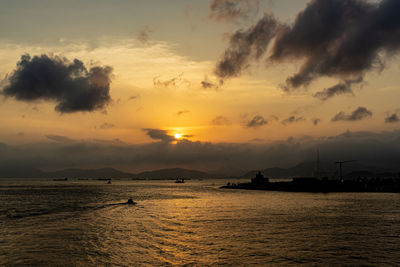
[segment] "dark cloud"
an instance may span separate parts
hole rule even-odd
[[[223,84],[223,80],[219,80],[219,81],[215,83],[210,81],[208,81],[207,76],[202,82],[201,80],[201,85],[203,89],[213,89],[218,90]]]
[[[186,140],[178,143],[161,141],[135,145],[124,143],[117,140],[106,141],[102,140],[69,140],[69,142],[44,142],[19,145],[5,144],[0,143],[0,165],[29,166],[45,169],[57,169],[74,167],[89,168],[109,166],[128,170],[145,169],[151,169],[176,166],[204,170],[214,170],[224,172],[228,174],[241,174],[248,170],[272,167],[292,167],[300,162],[309,161],[315,161],[315,154],[317,147],[325,161],[333,162],[345,159],[356,159],[358,163],[370,166],[379,166],[399,168],[398,161],[400,150],[400,131],[376,133],[368,132],[347,132],[336,136],[291,138],[275,142],[259,143],[219,143],[197,142]],[[164,132],[160,134],[168,135]]]
[[[248,67],[250,61],[254,59],[258,59],[263,56],[267,49],[268,43],[273,39],[280,28],[280,25],[273,15],[269,14],[265,14],[263,18],[254,26],[245,31],[238,31],[231,36],[229,46],[225,51],[223,56],[218,62],[215,70],[215,74],[222,79],[238,76],[242,70]]]
[[[254,26],[245,31],[240,30],[232,35],[229,46],[226,50],[223,57],[217,64],[215,72],[220,78],[227,78],[239,75],[241,71],[247,67],[250,61],[259,59],[266,54],[267,46],[271,47],[267,60],[271,63],[277,63],[295,59],[303,62],[299,72],[287,78],[286,83],[282,88],[289,92],[301,86],[306,86],[314,80],[322,76],[338,78],[344,82],[322,92],[318,96],[325,98],[341,93],[349,92],[350,83],[346,85],[346,80],[361,80],[367,71],[374,69],[382,70],[384,66],[383,61],[390,55],[398,51],[400,47],[400,17],[398,13],[400,6],[400,0],[385,0],[378,2],[370,2],[359,0],[311,0],[306,8],[299,13],[291,26],[279,22],[271,15],[267,14]]]
[[[218,116],[214,118],[211,122],[212,125],[222,126],[223,125],[230,125],[231,123],[229,119],[223,116]]]
[[[314,94],[314,97],[319,99],[323,101],[327,100],[337,95],[346,94],[353,94],[352,88],[350,87],[354,84],[363,82],[362,81],[362,77],[357,78],[359,79],[351,80],[346,80],[331,87],[323,89],[323,90]]]
[[[54,109],[61,113],[69,113],[83,111],[92,111],[104,109],[110,103],[111,98],[109,93],[112,73],[112,68],[108,66],[103,67],[97,66],[92,67],[88,70],[85,66],[84,63],[77,59],[71,62],[64,58],[56,56],[41,55],[32,57],[28,54],[22,56],[16,68],[9,78],[9,84],[3,88],[2,93],[5,97],[12,97],[22,101],[32,101],[39,100],[54,101],[58,103]]]
[[[103,123],[103,124],[99,126],[99,128],[104,129],[110,129],[115,127],[115,125],[110,123]]]
[[[137,39],[143,44],[148,44],[150,37],[150,35],[153,31],[147,26],[143,27],[145,28],[140,29],[137,33]]]
[[[202,88],[207,89],[213,88],[217,88],[218,86],[210,82],[206,81],[201,81],[201,84]]]
[[[364,119],[373,115],[373,113],[366,108],[364,107],[359,107],[350,114],[346,114],[342,111],[337,114],[333,117],[331,121],[335,122],[336,121],[358,121]]]
[[[305,120],[304,117],[300,116],[301,117],[297,117],[293,115],[289,117],[281,121],[283,122],[280,122],[284,125],[292,124],[293,123],[303,121]]]
[[[165,130],[157,129],[153,129],[145,128],[147,129],[143,129],[149,137],[155,140],[159,140],[159,141],[168,143],[173,141],[175,140],[174,136],[167,134],[169,133]]]
[[[246,123],[246,127],[249,128],[257,128],[262,126],[268,123],[267,120],[265,120],[263,116],[259,115],[255,115],[254,117],[247,122]]]
[[[181,110],[176,113],[177,116],[181,116],[182,115],[191,112],[188,110]]]
[[[256,14],[258,10],[260,2],[259,0],[212,0],[210,4],[210,12],[209,17],[217,21],[234,21],[240,19],[247,18],[251,14]]]
[[[398,113],[394,113],[390,115],[385,118],[385,123],[393,123],[400,122],[400,119],[398,115],[396,114]]]
[[[315,119],[312,119],[313,125],[316,126],[321,122],[321,119],[317,118],[313,118]]]

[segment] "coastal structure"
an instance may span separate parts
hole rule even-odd
[[[264,175],[259,171],[254,178],[251,179],[251,183],[255,185],[267,185],[269,182],[269,178],[264,177]]]
[[[315,177],[294,177],[291,181],[283,182],[271,182],[260,173],[259,171],[256,176],[252,178],[250,182],[246,183],[233,184],[229,183],[221,188],[232,189],[262,190],[273,191],[304,192],[322,192],[326,193],[331,192],[387,192],[400,193],[400,178],[384,178],[378,177],[367,179],[346,180],[338,179],[333,180],[325,179],[319,179]]]

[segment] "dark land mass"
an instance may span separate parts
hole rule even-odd
[[[180,168],[163,169],[143,172],[136,174],[127,172],[123,172],[113,168],[85,169],[73,168],[47,172],[34,168],[16,166],[0,167],[0,178],[43,178],[62,179],[66,178],[79,179],[111,179],[115,178],[126,179],[170,179],[183,178],[187,179],[200,178],[221,178],[222,176],[199,171]]]
[[[58,179],[62,178],[79,179],[113,179],[117,178],[124,179],[174,179],[178,178],[191,179],[245,178],[249,179],[255,176],[259,172],[256,170],[234,176],[228,176],[223,174],[219,174],[181,168],[172,168],[148,171],[137,173],[124,172],[113,168],[88,169],[74,168],[52,171],[44,171],[37,168],[22,166],[0,166],[0,178],[47,178]],[[304,162],[289,168],[267,168],[260,171],[265,176],[273,179],[277,178],[312,177],[316,169],[316,162]],[[361,177],[367,177],[371,178],[380,177],[389,177],[398,176],[398,172],[392,170],[367,166],[357,163],[348,163],[343,168],[343,175],[345,180],[354,179]],[[322,174],[330,177],[334,176],[338,176],[337,169],[337,165],[331,162],[321,162],[319,168],[324,170]]]
[[[84,169],[72,168],[71,169],[57,170],[59,171],[50,172],[46,172],[45,174],[45,178],[61,178],[65,177],[76,178],[99,178],[103,179],[112,178],[132,178],[133,174],[125,172],[120,171],[113,168],[88,169]]]

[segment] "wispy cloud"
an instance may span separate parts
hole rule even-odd
[[[255,115],[255,116],[250,119],[250,120],[246,122],[246,127],[249,128],[257,128],[267,124],[268,123],[267,120],[265,120],[263,116],[259,115]]]
[[[353,84],[360,83],[362,82],[362,78],[361,75],[358,79],[352,80],[346,80],[331,87],[323,89],[323,90],[314,94],[314,97],[319,99],[323,101],[327,100],[335,96],[345,94],[353,94],[352,88],[351,88]]]
[[[258,10],[260,4],[260,0],[212,0],[210,4],[210,12],[209,17],[217,21],[235,21],[239,19],[246,19],[251,14],[255,14]]]
[[[230,120],[226,117],[222,116],[218,116],[214,118],[211,122],[212,125],[220,126],[225,125],[229,125],[231,124]]]
[[[147,45],[149,41],[150,37],[150,34],[154,31],[147,26],[145,26],[137,32],[137,38],[142,44]]]
[[[389,115],[385,118],[385,123],[395,123],[400,122],[400,119],[397,113],[391,113],[393,114]]]
[[[366,118],[370,117],[374,114],[366,108],[364,107],[359,107],[350,114],[346,114],[342,111],[336,114],[336,115],[330,120],[334,122],[339,121],[357,121],[362,120]]]
[[[153,78],[153,85],[156,87],[163,88],[176,87],[182,80],[183,73],[182,73],[177,76],[170,79],[165,80],[161,80],[158,76]]]
[[[100,125],[99,128],[102,129],[110,129],[115,127],[115,125],[110,123],[104,123]]]
[[[299,117],[293,115],[289,117],[281,121],[283,122],[280,122],[284,125],[292,124],[292,123],[304,121],[305,119],[305,118],[301,116]]]
[[[191,112],[188,110],[181,110],[177,112],[176,115],[179,116],[189,113]]]

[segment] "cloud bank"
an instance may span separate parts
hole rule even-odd
[[[8,78],[8,83],[1,92],[5,97],[13,97],[18,100],[31,102],[37,100],[54,101],[57,103],[55,110],[61,113],[73,113],[73,112],[102,110],[111,102],[110,92],[110,86],[112,74],[112,68],[109,66],[94,66],[89,69],[87,69],[82,61],[75,59],[71,62],[65,58],[57,56],[49,56],[44,54],[32,57],[28,54],[24,54],[20,59],[15,70]]]
[[[345,132],[339,135],[315,138],[306,136],[268,143],[220,143],[194,142],[187,140],[179,141],[175,143],[169,142],[170,138],[166,132],[148,129],[147,133],[152,136],[155,141],[151,143],[141,144],[128,144],[118,141],[84,140],[74,140],[67,137],[57,136],[49,136],[51,141],[18,145],[0,143],[0,150],[1,166],[28,166],[46,169],[77,167],[97,167],[112,166],[134,171],[167,167],[184,167],[210,171],[214,170],[227,173],[240,174],[252,169],[261,169],[269,167],[290,167],[300,162],[309,161],[315,161],[316,150],[319,149],[321,160],[331,162],[349,159],[356,159],[360,164],[374,166],[392,167],[398,169],[398,160],[400,153],[400,131],[375,133],[371,132]]]

